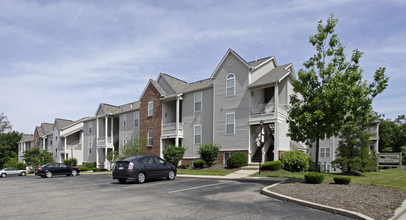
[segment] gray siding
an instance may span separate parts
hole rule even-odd
[[[83,132],[84,132],[83,142],[84,144],[82,148],[83,150],[83,162],[96,162],[96,150],[97,146],[96,133],[96,120],[93,120],[89,121],[85,121],[84,124],[84,128]],[[89,148],[90,142],[92,148],[90,154],[89,152]],[[91,126],[91,133],[89,133],[89,129]]]
[[[207,143],[213,142],[213,92],[212,88],[202,91],[202,110],[201,112],[194,112],[194,93],[184,94],[182,104],[182,113],[183,131],[183,135],[182,146],[186,148],[184,158],[198,158],[199,156],[197,152],[199,147],[199,146],[194,144],[194,125],[202,125],[202,144]]]
[[[122,114],[120,114],[119,119],[119,144],[120,146],[124,144],[124,138],[128,141],[133,139],[137,137],[139,137],[139,128],[140,124],[139,119],[139,111],[131,111],[133,112],[129,112]],[[138,114],[138,126],[135,126],[135,114]],[[126,123],[124,126],[124,119],[126,119]],[[116,135],[116,131],[112,131],[114,132],[114,136]],[[114,123],[118,123],[115,120]]]
[[[175,92],[163,77],[161,77],[158,82],[162,87],[168,94],[174,94]]]
[[[214,85],[214,142],[222,145],[221,151],[234,150],[248,150],[249,146],[249,97],[250,93],[247,88],[248,84],[248,77],[249,71],[247,67],[231,54],[230,53],[215,74]],[[235,135],[226,135],[225,132],[226,113],[235,113]],[[226,97],[226,76],[230,73],[235,73],[235,96],[230,97]],[[232,60],[232,66],[228,65],[230,60]]]

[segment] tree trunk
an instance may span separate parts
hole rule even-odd
[[[318,166],[319,162],[319,139],[317,139],[316,142],[316,148],[315,163],[315,172],[319,172],[319,164]]]

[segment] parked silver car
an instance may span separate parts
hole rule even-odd
[[[27,172],[26,170],[18,170],[15,168],[5,168],[1,170],[0,171],[0,175],[3,179],[4,178],[7,176],[26,176]]]

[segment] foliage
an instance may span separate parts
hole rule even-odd
[[[266,162],[261,165],[261,169],[263,170],[276,171],[281,169],[282,163],[282,162],[278,160],[279,161],[270,161]]]
[[[96,168],[92,168],[93,173],[94,172],[96,172],[100,169]]]
[[[188,164],[183,164],[178,167],[181,169],[187,169],[191,166]]]
[[[120,147],[120,153],[118,157],[118,160],[122,160],[126,158],[132,157],[140,155],[145,155],[147,152],[147,143],[148,143],[146,138],[140,138],[142,137],[138,138],[135,138],[131,140],[130,140],[125,144]]]
[[[402,153],[402,165],[405,165],[406,167],[406,146],[402,146],[400,149]]]
[[[199,149],[198,152],[203,160],[204,160],[207,165],[210,166],[213,164],[217,157],[221,146],[216,144],[210,143],[205,143],[207,144],[203,144]]]
[[[288,151],[283,153],[280,158],[285,170],[287,170],[293,172],[300,172],[307,171],[309,168],[311,159],[310,158],[307,154],[301,151]]]
[[[315,163],[318,164],[319,160],[319,140],[324,138],[338,135],[344,126],[349,123],[352,125],[364,124],[369,121],[371,117],[370,113],[372,110],[371,104],[375,96],[380,93],[387,87],[388,77],[384,76],[385,68],[379,68],[375,73],[373,82],[368,85],[363,79],[359,63],[362,53],[356,49],[352,52],[351,61],[346,61],[344,49],[334,31],[336,25],[338,21],[332,13],[325,26],[320,20],[317,28],[318,34],[310,36],[309,41],[316,49],[316,54],[303,64],[305,68],[298,71],[298,80],[293,80],[293,89],[295,93],[291,95],[289,115],[288,121],[289,125],[289,136],[295,141],[305,142],[309,146],[316,141],[316,154]],[[318,171],[318,165],[315,170]]]
[[[181,146],[177,146],[169,145],[169,146],[167,149],[163,150],[163,156],[165,160],[177,167],[179,163],[180,160],[182,159],[186,149],[185,148]]]
[[[91,169],[96,168],[96,162],[92,162],[90,163],[86,163],[85,162],[84,167]]]
[[[0,134],[2,134],[6,132],[11,130],[12,128],[12,126],[8,120],[7,116],[3,113],[1,113],[0,116]]]
[[[17,158],[18,148],[18,142],[19,142],[21,138],[21,134],[19,132],[13,131],[12,132],[4,133],[0,133],[0,168],[2,168],[5,163],[12,158]]]
[[[347,177],[334,177],[333,179],[336,184],[342,184],[347,185],[351,182],[351,178]]]
[[[374,150],[371,154],[369,147],[371,142],[370,138],[373,134],[362,132],[366,128],[363,126],[355,126],[348,129],[344,129],[340,135],[341,140],[339,141],[339,145],[337,149],[337,159],[332,162],[334,166],[335,165],[339,167],[342,171],[351,173],[356,170],[363,172],[368,172],[372,171],[376,169],[376,154]]]
[[[205,161],[203,160],[195,160],[197,161],[193,161],[193,166],[196,168],[203,168],[205,164]]]
[[[304,175],[306,183],[315,184],[321,184],[324,180],[324,175],[320,173],[313,172],[309,172],[311,173],[308,173]]]
[[[119,153],[118,151],[110,150],[112,151],[108,151],[106,158],[109,162],[110,164],[110,168],[112,168],[115,164],[116,162],[119,158]]]
[[[64,164],[65,164],[72,167],[76,167],[77,163],[77,159],[75,158],[69,158],[71,159],[66,159],[64,160]]]
[[[233,172],[232,170],[215,170],[197,169],[189,169],[185,170],[179,170],[178,169],[177,174],[197,175],[202,175],[219,176],[225,176]]]
[[[406,115],[399,115],[395,120],[385,119],[384,120],[383,115],[380,119],[381,122],[379,126],[379,152],[401,152],[403,146],[406,146]]]
[[[227,168],[239,168],[243,166],[247,166],[248,162],[247,155],[245,153],[241,152],[234,152],[227,160]]]
[[[79,167],[80,171],[88,171],[92,169],[85,167],[80,167],[80,169]]]
[[[15,157],[11,158],[4,164],[4,167],[13,167],[19,170],[25,170],[26,168],[26,167],[25,163],[18,162],[18,159]]]
[[[33,166],[35,168],[34,169],[38,167],[49,163],[53,163],[54,162],[52,153],[47,151],[47,150],[40,151],[40,149],[38,148],[32,148],[34,149],[24,151],[24,157],[23,155],[26,164],[29,166]]]

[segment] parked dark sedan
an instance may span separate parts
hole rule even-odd
[[[40,167],[36,169],[35,174],[35,175],[40,176],[43,178],[48,177],[46,178],[50,178],[54,175],[58,175],[75,176],[80,173],[80,170],[78,168],[74,167],[67,166],[66,164],[60,163],[50,163],[52,164],[47,164]]]
[[[165,177],[170,180],[176,179],[175,178],[177,170],[173,165],[161,158],[156,156],[138,156],[134,157],[127,158],[121,161],[117,161],[115,165],[114,169],[112,173],[113,179],[117,179],[121,183],[125,183],[129,179],[133,179],[142,184],[149,178],[160,178]]]

